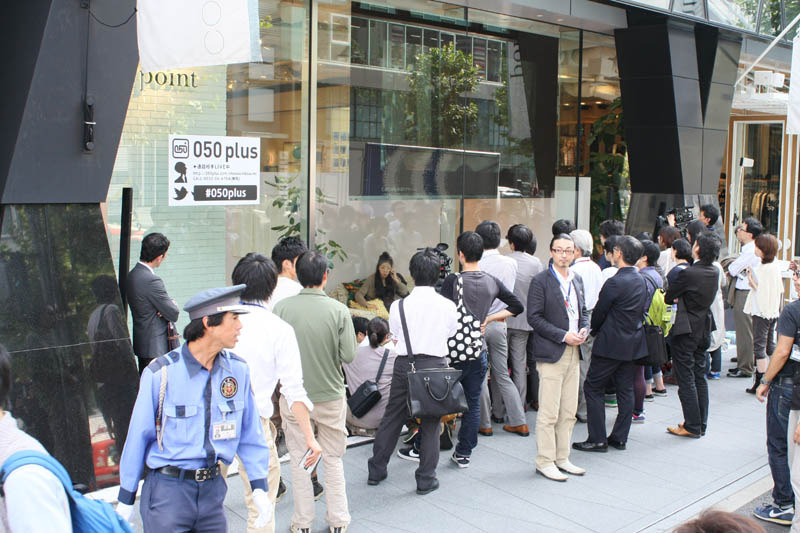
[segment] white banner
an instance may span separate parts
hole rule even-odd
[[[243,205],[260,203],[260,138],[240,137],[177,135],[169,135],[169,206],[221,205]]]
[[[797,47],[800,46],[800,34],[793,41],[791,71],[787,113],[786,134],[800,134],[800,49]]]
[[[138,44],[142,72],[148,72],[193,67],[261,61],[257,0],[137,0],[137,12]]]

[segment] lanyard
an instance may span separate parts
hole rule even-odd
[[[241,305],[252,306],[258,307],[263,309],[268,310],[266,306],[257,303],[249,302],[245,302],[241,301],[240,303]]]
[[[572,284],[569,280],[567,283],[568,287],[569,288],[565,291],[563,287],[564,285],[561,280],[557,273],[556,273],[553,268],[551,264],[549,268],[553,276],[555,277],[559,284],[560,289],[565,298],[565,305],[567,308],[571,307],[569,302],[571,293]]]

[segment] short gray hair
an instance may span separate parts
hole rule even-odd
[[[593,248],[593,237],[587,230],[577,229],[570,233],[571,236],[576,247],[580,249],[583,256],[587,257],[591,256]]]

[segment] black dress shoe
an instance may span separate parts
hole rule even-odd
[[[439,487],[439,483],[438,479],[434,479],[432,483],[428,488],[424,489],[418,487],[416,491],[417,495],[424,495],[434,491],[438,489]]]
[[[622,442],[612,439],[608,438],[608,445],[618,450],[625,450],[626,448],[626,443]]]
[[[732,369],[728,371],[727,375],[728,377],[741,378],[751,378],[753,374],[748,374],[744,372],[737,368],[736,369]]]
[[[376,479],[370,478],[368,478],[367,483],[367,484],[371,486],[375,486],[379,484],[379,483],[387,478],[387,474],[386,474],[381,477]]]
[[[590,452],[597,452],[606,453],[608,450],[608,445],[604,443],[598,443],[587,441],[582,442],[577,442],[572,445],[573,449],[581,451]]]

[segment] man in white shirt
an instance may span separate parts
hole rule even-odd
[[[593,243],[592,235],[587,230],[576,230],[570,233],[575,245],[574,262],[570,267],[571,271],[579,275],[583,281],[584,289],[585,305],[588,312],[588,320],[591,321],[591,314],[598,300],[600,290],[604,282],[601,269],[591,258]],[[587,414],[586,403],[583,393],[583,386],[591,361],[591,354],[594,338],[589,335],[584,343],[580,345],[581,358],[580,363],[580,374],[577,419],[582,422],[587,422]]]
[[[489,396],[488,375],[481,393],[481,412],[480,429],[491,428],[491,422],[501,423],[505,421],[503,416],[504,412],[508,419],[504,428],[518,428],[513,431],[523,436],[528,436],[527,422],[519,392],[509,374],[509,357],[507,331],[507,324],[503,321],[494,321],[487,325],[484,333],[489,359],[493,404]],[[510,257],[501,255],[498,250],[501,233],[499,225],[493,221],[483,221],[477,226],[475,231],[484,241],[484,253],[479,262],[480,270],[494,276],[510,291],[514,291],[517,274],[517,262]],[[494,314],[506,308],[505,304],[495,298],[488,315]]]
[[[409,351],[403,331],[399,305],[402,301],[416,369],[444,368],[448,366],[448,339],[456,333],[459,324],[456,306],[453,302],[436,293],[434,287],[439,277],[439,258],[429,247],[412,257],[408,268],[416,286],[408,296],[391,304],[389,316],[389,329],[397,343],[395,350],[398,356],[395,360],[389,400],[377,431],[373,447],[373,455],[368,462],[368,485],[377,485],[388,476],[387,466],[395,447],[403,425],[408,417],[407,403],[409,394],[407,374],[410,370]],[[439,418],[422,418],[419,430],[419,466],[415,472],[417,493],[424,496],[440,487],[435,472],[439,457]]]
[[[514,294],[524,305],[527,300],[531,279],[543,269],[540,260],[532,255],[525,252],[533,241],[534,237],[532,232],[526,225],[516,224],[509,228],[507,236],[512,252],[507,257],[512,258],[517,264],[517,274],[513,289]],[[517,316],[506,318],[509,359],[512,375],[512,380],[519,392],[523,407],[527,402],[528,384],[527,368],[528,364],[528,339],[532,329],[528,323],[525,311]],[[532,374],[536,370],[531,368]]]
[[[20,467],[9,474],[3,487],[4,495],[3,508],[0,512],[0,531],[8,531],[12,533],[46,532],[51,533],[63,533],[72,532],[71,515],[65,489],[57,477],[46,468],[36,465],[28,465]],[[15,452],[28,451],[47,452],[37,440],[20,430],[11,414],[0,409],[0,466]],[[11,380],[11,366],[9,352],[0,344],[0,405],[7,406]]]
[[[269,303],[270,307],[274,307],[277,303],[286,298],[297,295],[302,289],[302,285],[298,282],[295,267],[298,258],[309,249],[299,237],[285,237],[278,242],[272,250],[271,255],[272,260],[279,270],[277,284],[270,298]]]
[[[728,377],[739,377],[748,378],[752,376],[754,369],[754,354],[752,320],[750,316],[744,312],[744,305],[750,290],[747,274],[749,269],[753,269],[760,264],[760,260],[755,254],[755,245],[754,241],[763,231],[763,227],[759,221],[749,216],[743,222],[743,229],[739,231],[737,236],[742,244],[740,256],[728,266],[728,274],[736,278],[734,308],[734,321],[736,337],[737,359],[737,368],[729,370]]]
[[[275,505],[280,476],[280,463],[275,447],[275,427],[270,420],[273,413],[272,395],[279,379],[281,383],[280,392],[285,398],[305,437],[307,447],[314,453],[305,463],[312,464],[323,451],[316,441],[308,413],[314,408],[304,388],[300,354],[294,330],[291,326],[272,313],[267,303],[276,286],[277,271],[273,262],[262,254],[250,253],[238,262],[232,274],[233,285],[245,284],[247,288],[241,294],[242,302],[250,308],[250,312],[240,316],[242,327],[234,352],[248,363],[251,376],[251,385],[259,411],[261,422],[270,451],[268,483],[268,496]],[[253,500],[247,475],[240,461],[239,473],[244,483],[245,495],[248,513],[247,533],[274,532],[274,512],[272,521],[263,528],[253,526],[260,513]]]

